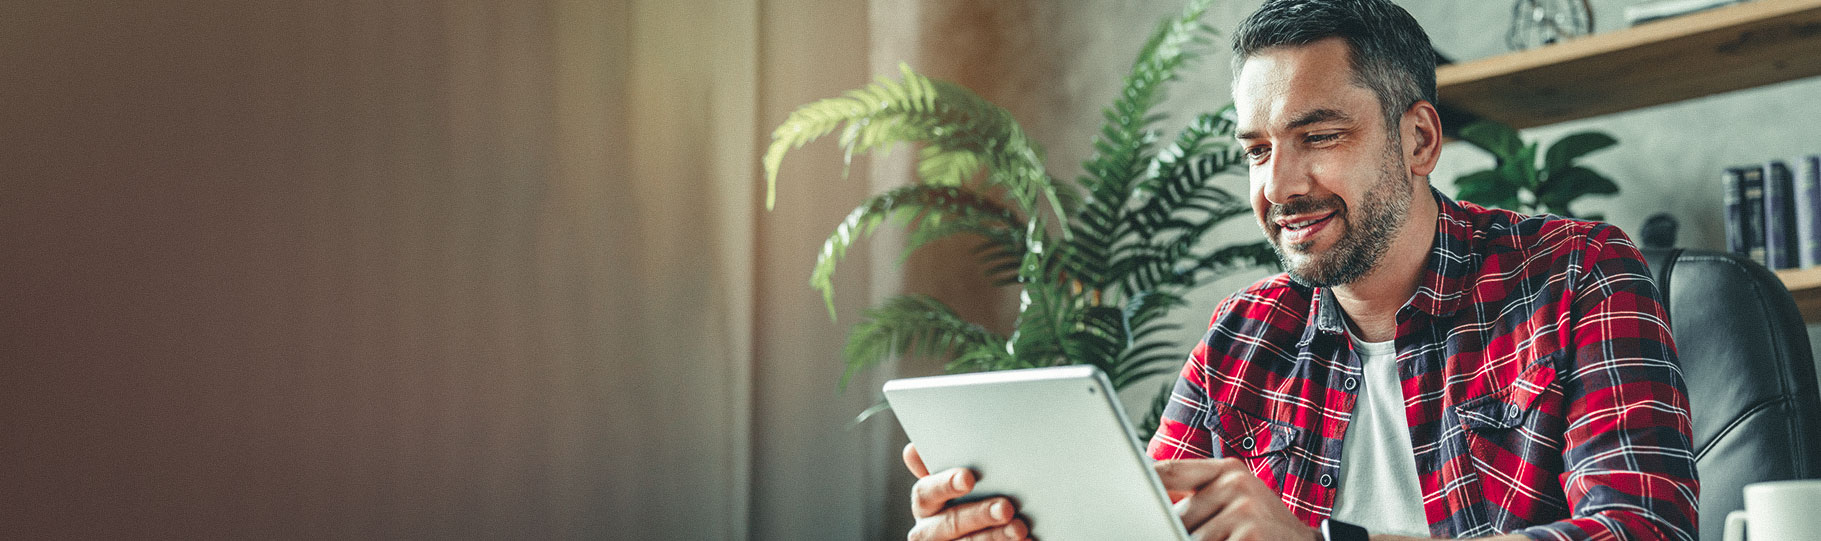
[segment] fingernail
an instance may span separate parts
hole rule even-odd
[[[1008,507],[1004,501],[998,501],[991,505],[990,512],[993,517],[998,520],[1004,520],[1009,518]]]
[[[1001,530],[1005,539],[1019,539],[1020,537],[1018,534],[1014,525],[1007,525]]]
[[[957,491],[966,490],[964,479],[964,473],[958,472],[951,477],[951,487]]]

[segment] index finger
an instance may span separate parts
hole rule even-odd
[[[907,443],[902,452],[903,461],[907,467],[916,477],[920,478],[928,476],[930,472],[920,456],[914,443]]]
[[[1235,468],[1244,468],[1243,463],[1236,459],[1224,458],[1222,459],[1180,459],[1159,461],[1153,464],[1154,469],[1166,490],[1173,493],[1180,492],[1194,492]]]
[[[951,500],[964,496],[973,491],[974,477],[971,471],[961,468],[953,468],[937,474],[920,478],[912,486],[912,505],[913,515],[920,518],[934,515],[943,510]]]

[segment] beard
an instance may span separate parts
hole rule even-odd
[[[1389,145],[1377,178],[1355,210],[1339,197],[1331,195],[1321,199],[1297,198],[1284,205],[1273,205],[1267,224],[1283,215],[1306,214],[1335,210],[1335,225],[1343,225],[1342,237],[1325,253],[1311,253],[1315,241],[1291,244],[1286,250],[1280,234],[1269,235],[1270,245],[1292,280],[1309,287],[1331,287],[1350,283],[1366,275],[1382,260],[1396,234],[1406,220],[1413,198],[1398,145]]]

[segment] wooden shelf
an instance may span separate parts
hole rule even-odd
[[[1821,75],[1821,0],[1753,0],[1745,3],[1691,14],[1520,52],[1437,68],[1438,106],[1446,115],[1493,119],[1520,129],[1603,115]],[[1821,324],[1821,267],[1775,272],[1792,294],[1806,321]],[[1465,118],[1444,118],[1444,128],[1465,124]]]
[[[1821,75],[1821,0],[1756,0],[1744,3],[1650,23],[1530,50],[1440,67],[1437,71],[1439,102],[1448,108],[1509,124],[1520,129],[1647,107],[1730,91]]]
[[[1821,266],[1802,269],[1792,269],[1773,271],[1791,293],[1795,300],[1798,308],[1807,322],[1814,323],[1821,323]]]

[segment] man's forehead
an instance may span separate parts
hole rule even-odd
[[[1336,39],[1299,46],[1267,49],[1247,59],[1236,76],[1233,91],[1239,135],[1271,128],[1292,128],[1317,122],[1356,119],[1361,113],[1356,108],[1375,106],[1376,102],[1370,90],[1359,85],[1353,77],[1345,44]]]

